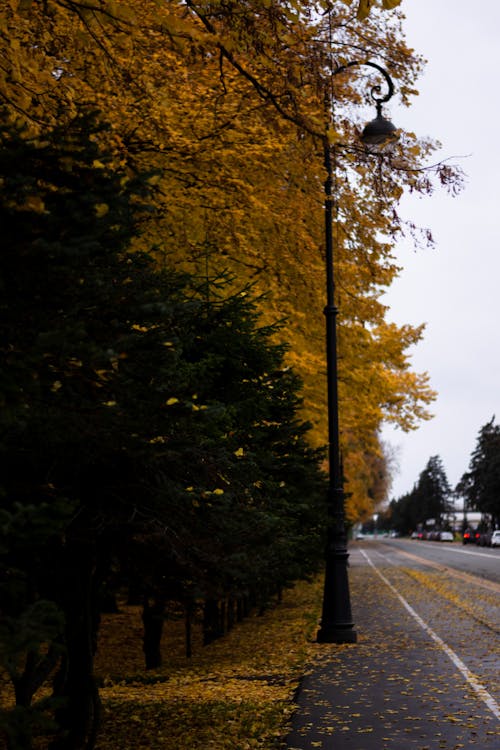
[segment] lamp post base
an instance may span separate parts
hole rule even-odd
[[[317,635],[317,642],[320,643],[345,644],[353,644],[357,642],[357,632],[351,628],[320,628]]]
[[[357,642],[357,636],[352,617],[347,569],[349,555],[347,549],[347,542],[342,517],[329,530],[330,541],[327,545],[322,613],[319,630],[317,636],[317,642],[322,643],[351,644]],[[340,499],[342,490],[336,492],[338,502]],[[342,504],[339,501],[336,506],[342,508]]]

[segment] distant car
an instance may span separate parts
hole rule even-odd
[[[475,541],[475,532],[471,529],[466,529],[464,533],[463,534],[463,544],[467,544],[474,543]]]
[[[448,531],[441,531],[440,534],[440,541],[448,541],[452,542],[454,541],[454,537],[452,532]]]
[[[479,539],[476,540],[476,543],[480,546],[490,546],[491,544],[492,531],[490,530],[486,530],[488,531],[484,531],[480,532]]]
[[[500,546],[500,530],[495,530],[492,534],[490,544],[490,546],[495,547]]]
[[[413,531],[411,535],[411,539],[418,539],[419,537],[419,532],[417,531]]]
[[[356,535],[355,539],[357,540],[361,540],[365,539],[365,535],[361,532],[357,532]]]

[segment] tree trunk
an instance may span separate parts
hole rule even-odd
[[[214,599],[207,599],[204,604],[203,613],[203,644],[208,645],[221,636],[220,617],[218,601]]]
[[[228,601],[227,625],[227,630],[230,631],[234,627],[236,620],[236,604],[235,599],[231,597]]]
[[[161,665],[161,639],[163,628],[165,613],[165,607],[166,603],[164,598],[160,597],[155,598],[150,606],[149,601],[149,597],[144,597],[143,612],[142,618],[144,626],[143,649],[145,656],[146,669],[158,669]]]
[[[185,636],[186,658],[191,658],[192,654],[192,621],[194,610],[194,603],[189,599],[185,604]]]
[[[223,637],[225,635],[226,631],[227,607],[227,603],[225,599],[220,602],[219,609],[219,637]]]
[[[60,734],[51,745],[51,750],[89,750],[94,746],[100,715],[100,704],[98,692],[93,673],[93,659],[96,637],[95,628],[98,618],[94,610],[96,606],[94,572],[95,568],[94,551],[90,544],[68,540],[64,555],[60,586],[60,605],[64,610],[66,621],[66,655],[54,683],[54,696],[64,700],[64,707],[57,711],[56,718],[60,728]]]

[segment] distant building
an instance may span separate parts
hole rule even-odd
[[[465,525],[473,529],[477,528],[482,519],[482,513],[478,511],[466,510],[464,511],[463,499],[457,499],[447,517],[453,530],[457,531],[461,531],[464,526],[464,515],[465,517]]]

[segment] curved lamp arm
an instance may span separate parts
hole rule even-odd
[[[389,74],[383,67],[376,63],[369,61],[352,61],[331,72],[333,76],[337,75],[347,69],[356,66],[368,66],[377,70],[383,77],[387,85],[387,93],[382,96],[382,88],[380,84],[372,86],[370,93],[372,99],[376,105],[377,117],[367,124],[364,129],[361,136],[361,140],[365,145],[379,148],[388,142],[397,139],[397,128],[390,121],[383,117],[382,112],[382,104],[388,101],[394,95],[394,85]]]
[[[378,84],[372,87],[370,94],[377,107],[377,112],[382,104],[388,101],[394,95],[394,84],[388,72],[380,65],[371,61],[352,61],[335,69],[332,73],[333,76],[337,75],[347,69],[352,67],[365,65],[374,68],[380,72],[384,78],[388,88],[388,93],[384,96],[377,96],[377,94],[381,94],[381,86]]]

